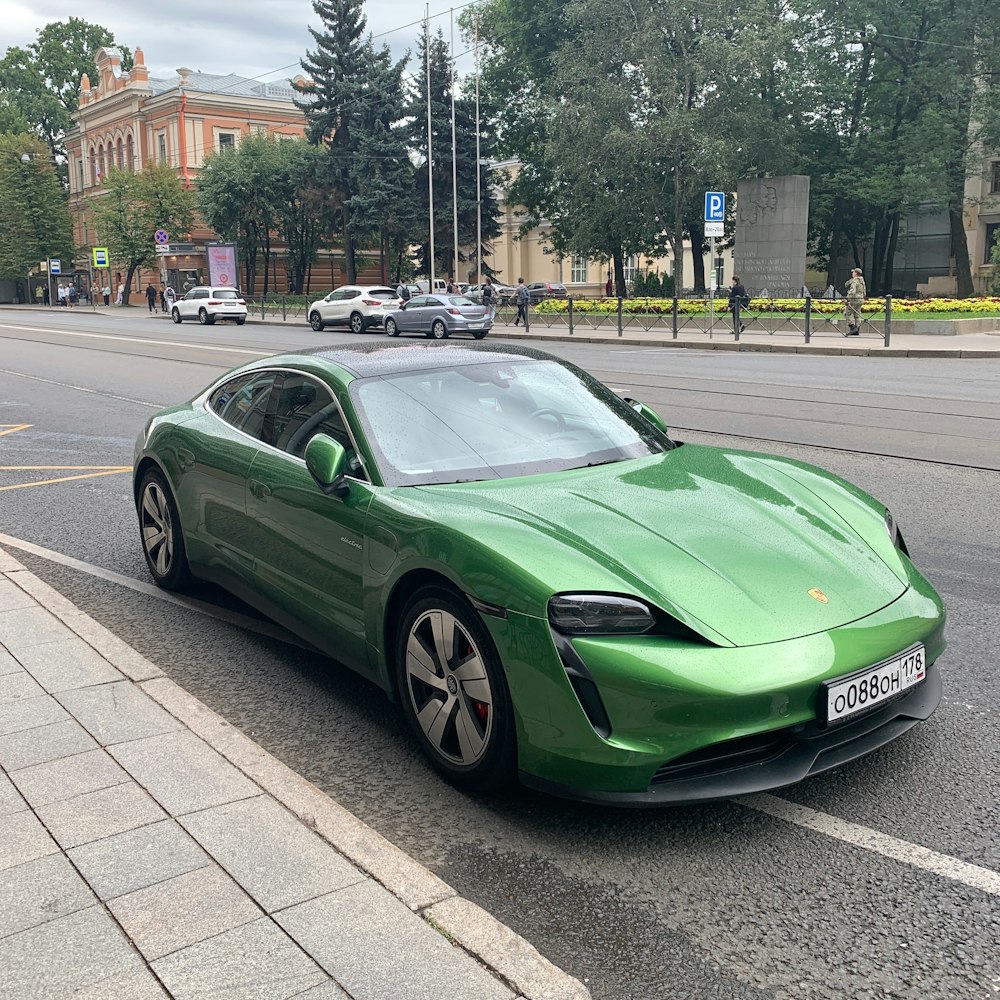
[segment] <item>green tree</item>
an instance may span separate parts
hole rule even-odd
[[[301,64],[310,81],[298,87],[303,96],[296,102],[306,116],[308,141],[326,148],[325,179],[335,193],[335,202],[344,249],[348,283],[357,281],[357,252],[359,241],[370,228],[367,219],[355,219],[353,207],[359,181],[368,161],[361,151],[366,118],[369,122],[378,115],[372,111],[391,96],[378,93],[372,69],[372,46],[362,41],[366,26],[362,0],[314,0],[312,7],[322,25],[321,31],[309,27],[317,48],[307,52]]]
[[[73,260],[72,225],[66,201],[49,149],[36,137],[26,134],[0,134],[0,278],[17,281],[23,280],[40,262],[49,258]]]
[[[263,258],[263,293],[268,294],[271,278],[270,269],[272,234],[279,225],[278,211],[286,179],[278,150],[279,142],[272,136],[257,134],[246,137],[236,149],[221,151],[208,159],[199,178],[197,200],[199,209],[207,224],[225,239],[237,242],[243,260],[246,278],[246,294],[253,294],[256,285],[259,256]]]
[[[35,41],[26,48],[9,47],[0,61],[0,102],[5,103],[48,144],[53,156],[64,155],[63,136],[72,126],[72,113],[77,109],[80,80],[86,72],[95,83],[97,70],[94,57],[98,48],[115,45],[113,34],[107,29],[76,17],[70,17],[64,21],[52,22],[40,29]],[[129,69],[132,65],[129,50],[122,47],[122,69]]]
[[[112,259],[126,268],[125,291],[126,305],[134,273],[140,267],[154,267],[156,262],[154,233],[161,228],[174,233],[188,233],[194,221],[194,197],[191,191],[184,189],[174,169],[165,164],[149,165],[141,174],[115,168],[108,173],[99,192],[88,199],[98,239],[108,247]]]

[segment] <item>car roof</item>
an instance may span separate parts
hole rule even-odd
[[[367,345],[317,348],[300,354],[303,361],[307,358],[321,359],[339,367],[358,377],[380,376],[447,367],[461,367],[516,358],[562,362],[550,354],[516,344],[452,344],[430,343],[386,346],[378,341]],[[259,362],[262,367],[274,359]]]

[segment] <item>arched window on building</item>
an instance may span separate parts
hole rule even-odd
[[[106,173],[105,151],[103,144],[99,144],[96,153],[96,168],[97,184],[102,183]]]
[[[116,166],[120,169],[125,169],[124,148],[123,141],[120,137],[117,141],[116,154]]]
[[[90,168],[90,182],[92,186],[96,186],[98,183],[98,153],[96,147],[91,147],[89,154]]]
[[[126,156],[127,158],[125,168],[133,173],[136,168],[134,157],[133,139],[131,133],[129,133],[126,139]]]

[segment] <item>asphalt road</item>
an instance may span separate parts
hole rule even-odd
[[[261,353],[359,338],[298,327],[176,327],[133,310],[108,316],[0,311],[0,533],[39,548],[14,552],[31,569],[163,668],[171,677],[393,841],[535,943],[544,954],[588,983],[597,1000],[901,998],[983,1000],[1000,992],[1000,828],[996,650],[1000,644],[1000,360],[852,358],[719,353],[563,344],[549,346],[656,408],[684,438],[792,455],[839,472],[892,505],[914,558],[939,589],[950,611],[949,649],[942,659],[945,699],[932,720],[873,756],[773,796],[672,810],[616,811],[564,802],[519,789],[493,799],[470,799],[441,782],[424,765],[396,710],[368,684],[281,637],[281,632],[214,587],[193,595],[206,604],[169,602],[150,585],[140,552],[127,475],[135,435],[155,407],[187,398],[223,370]]]

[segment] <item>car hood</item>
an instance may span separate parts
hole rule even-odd
[[[506,480],[417,488],[450,500],[449,522],[532,572],[549,593],[592,591],[621,593],[645,598],[709,637],[740,645],[769,643],[826,630],[871,614],[900,597],[907,585],[897,558],[895,568],[865,541],[881,516],[859,492],[842,487],[836,478],[815,469],[748,453],[686,445],[663,455],[601,467]],[[824,486],[823,500],[806,484],[819,476]]]

